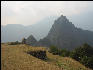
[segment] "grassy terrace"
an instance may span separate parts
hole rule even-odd
[[[54,55],[50,53],[45,49],[47,48],[39,47],[31,47],[30,45],[30,47],[27,45],[22,44],[18,45],[11,45],[5,44],[1,44],[1,70],[91,70],[87,68],[78,62],[73,59],[72,59],[68,57],[63,57],[56,55]],[[47,51],[46,55],[47,54],[48,59],[45,61],[32,56],[26,53],[28,51],[36,51],[39,50],[45,50]]]

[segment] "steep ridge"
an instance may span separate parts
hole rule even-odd
[[[64,48],[70,50],[71,50],[83,44],[84,43],[89,43],[87,44],[93,45],[93,32],[91,31],[81,29],[74,26],[74,24],[71,24],[73,23],[69,21],[66,17],[66,16],[61,15],[57,20],[55,20],[53,25],[52,26],[52,27],[49,32],[47,36],[43,39],[39,40],[39,41],[37,45],[42,46],[47,46],[54,45],[58,47],[59,48]]]

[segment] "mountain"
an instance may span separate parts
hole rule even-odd
[[[47,36],[48,33],[53,24],[53,21],[58,17],[54,16],[49,16],[51,17],[47,17],[45,18],[41,21],[35,24],[28,26],[27,25],[27,30],[28,32],[32,31],[30,35],[32,34],[37,40],[39,40]],[[29,36],[29,35],[28,34],[28,36]]]
[[[9,24],[5,26],[2,26],[1,24],[1,42],[7,42],[18,41],[16,40],[21,41],[21,39],[25,37],[26,38],[31,35],[32,35],[38,40],[42,39],[47,36],[49,31],[54,23],[54,20],[59,16],[51,16],[47,17],[43,19],[39,22],[35,24],[26,26],[24,26],[20,24]],[[93,26],[92,22],[93,24],[92,16],[93,18],[92,12],[88,13],[90,12],[86,13],[84,13],[82,14],[84,15],[80,14],[77,16],[68,16],[69,19],[73,22],[75,26],[82,28],[85,30],[89,30],[93,31]],[[31,23],[30,21],[29,23]]]
[[[47,35],[49,31],[52,26],[53,22],[54,21],[56,17],[54,15],[53,17],[52,16],[45,18],[41,21],[35,24],[27,26],[24,26],[20,24],[9,24],[5,26],[1,26],[1,42],[9,42],[18,41],[16,40],[21,41],[21,39],[25,37],[26,38],[31,35],[32,35],[38,40],[44,38],[46,35],[47,37]]]
[[[24,38],[25,32],[25,27],[23,25],[15,24],[9,24],[5,26],[1,26],[1,42],[8,42],[20,40],[22,39],[23,36]]]
[[[33,37],[35,36],[30,35],[26,40],[26,44],[34,46],[34,44],[38,41]]]
[[[59,48],[64,48],[70,50],[71,50],[83,44],[83,43],[87,43],[93,46],[93,32],[91,31],[81,29],[74,26],[74,24],[71,24],[73,23],[69,21],[66,17],[66,16],[61,15],[58,19],[54,21],[54,24],[53,24],[51,29],[50,30],[48,34],[45,38],[40,40],[37,45],[43,46],[47,46],[54,45],[58,47]]]

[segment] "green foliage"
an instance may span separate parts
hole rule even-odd
[[[50,52],[56,55],[59,55],[65,57],[69,56],[70,53],[71,52],[65,49],[59,49],[55,46],[50,46]]]
[[[93,69],[93,54],[90,58],[89,56],[88,63],[90,64],[86,65]]]
[[[50,52],[57,55],[65,57],[69,57],[69,56],[83,64],[88,67],[93,69],[93,48],[89,45],[86,43],[81,46],[77,48],[72,51],[71,52],[65,49],[59,49],[55,46],[50,46]],[[60,66],[59,63],[58,65]]]
[[[93,56],[90,57],[84,56],[83,57],[80,61],[81,63],[88,67],[92,68],[93,70]]]
[[[62,66],[62,63],[57,61],[56,60],[56,65],[60,67]]]
[[[89,45],[85,43],[86,44],[84,44],[78,48],[77,48],[73,51],[71,52],[70,56],[83,64],[88,67],[92,68],[93,70],[93,48]]]
[[[16,41],[14,42],[10,42],[9,45],[13,45],[22,44],[20,42]]]
[[[61,49],[60,54],[60,56],[67,57],[70,55],[70,51],[69,51],[65,49]]]
[[[59,55],[60,51],[59,50],[56,46],[50,46],[50,52],[54,54],[55,55]]]

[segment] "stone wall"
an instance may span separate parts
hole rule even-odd
[[[26,52],[29,54],[35,57],[40,59],[45,60],[47,59],[46,52],[47,51],[43,51],[39,50],[37,51],[32,51]]]

